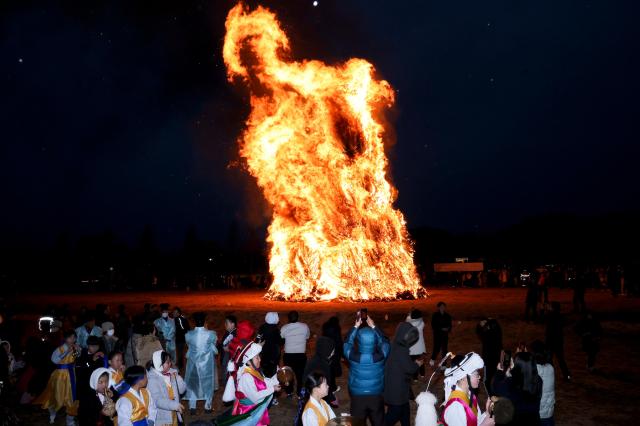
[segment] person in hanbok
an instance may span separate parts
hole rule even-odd
[[[52,425],[55,422],[56,414],[62,407],[66,407],[66,421],[67,425],[74,425],[78,407],[76,391],[75,362],[80,353],[81,349],[76,342],[76,333],[72,329],[64,333],[65,343],[54,351],[51,356],[51,361],[56,365],[56,369],[52,372],[45,390],[33,403],[38,404],[49,411],[49,420]]]
[[[176,331],[175,320],[170,317],[169,308],[169,304],[160,304],[161,312],[161,317],[155,320],[154,324],[160,336],[165,351],[169,353],[172,359],[176,359]]]
[[[280,391],[280,387],[276,374],[272,377],[264,377],[261,371],[260,364],[261,362],[260,353],[263,347],[259,344],[254,342],[245,346],[236,359],[236,364],[241,366],[235,374],[236,378],[236,397],[231,415],[244,417],[243,415],[249,414],[242,422],[236,424],[263,426],[270,424],[268,412],[269,403],[271,402],[274,392]]]
[[[86,349],[87,347],[87,340],[89,336],[95,336],[102,339],[103,333],[102,328],[95,326],[95,316],[89,311],[85,316],[85,320],[84,324],[76,328],[75,331],[77,338],[77,343],[81,348]]]
[[[145,369],[141,366],[135,365],[128,368],[125,372],[125,381],[129,387],[128,391],[119,398],[116,404],[116,409],[119,426],[152,426],[157,414],[157,410],[153,398],[146,388],[148,381],[147,375]]]
[[[305,381],[305,387],[307,391],[308,400],[304,406],[301,419],[303,426],[326,426],[328,421],[335,418],[335,414],[329,405],[324,400],[329,394],[328,378],[318,371],[307,375]]]
[[[217,336],[216,332],[206,328],[206,317],[204,313],[199,312],[194,314],[195,328],[189,331],[185,334],[185,340],[188,347],[186,355],[187,362],[186,363],[185,380],[187,384],[187,391],[185,397],[189,402],[189,406],[191,414],[195,414],[197,401],[204,400],[204,408],[207,413],[211,413],[213,394],[218,388],[218,381],[216,375],[216,369],[215,356],[219,352],[216,346]]]
[[[491,399],[487,400],[486,412],[482,412],[478,405],[477,393],[480,381],[479,371],[483,369],[484,363],[481,357],[472,351],[466,355],[457,357],[452,360],[452,366],[445,370],[444,388],[446,401],[442,415],[442,419],[445,426],[495,426],[495,419],[488,414]]]
[[[125,369],[123,361],[123,354],[120,352],[113,352],[109,354],[108,360],[109,382],[109,388],[113,390],[116,401],[118,397],[126,392],[129,389],[124,380],[124,373]]]
[[[153,355],[152,365],[148,371],[148,381],[147,388],[156,405],[157,413],[154,422],[154,426],[178,426],[179,423],[183,423],[183,414],[184,408],[180,402],[180,395],[184,393],[186,389],[186,385],[184,381],[177,371],[172,366],[172,360],[167,351],[156,351]]]

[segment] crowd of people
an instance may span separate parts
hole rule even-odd
[[[348,365],[348,391],[350,399],[350,416],[368,420],[372,426],[410,425],[412,400],[419,404],[415,425],[554,425],[555,375],[553,359],[557,361],[564,380],[571,380],[563,349],[564,320],[558,303],[552,302],[546,320],[545,342],[520,343],[513,351],[503,347],[502,330],[496,318],[484,318],[475,328],[482,345],[481,352],[455,356],[448,351],[448,339],[454,323],[445,302],[438,302],[430,319],[414,308],[396,328],[395,336],[390,340],[365,309],[361,309],[344,335],[337,315],[322,324],[320,336],[314,336],[295,310],[287,313],[287,323],[281,326],[279,313],[267,312],[260,327],[231,315],[225,317],[222,337],[208,325],[206,313],[195,312],[186,317],[178,306],[146,304],[141,314],[131,316],[123,305],[113,315],[107,305],[98,305],[94,311],[83,308],[78,317],[70,316],[67,308],[54,309],[39,321],[40,335],[28,340],[19,360],[12,353],[10,329],[0,316],[0,381],[16,389],[23,404],[36,404],[46,411],[52,424],[63,408],[67,425],[179,425],[200,409],[219,425],[270,425],[269,410],[285,397],[297,401],[298,411],[291,424],[307,426],[325,425],[336,416],[341,390],[336,381],[343,373],[343,363]],[[580,334],[590,371],[595,366],[600,326],[594,315],[587,311],[574,329]],[[429,376],[443,375],[445,400],[438,407],[430,388],[415,396],[413,385]],[[215,392],[221,392],[225,411],[213,414]],[[488,395],[485,405],[479,402],[480,389]],[[308,357],[308,349],[313,338],[316,353]],[[428,354],[426,334],[431,334],[432,350]],[[424,333],[430,323],[431,333]]]

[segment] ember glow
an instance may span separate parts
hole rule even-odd
[[[267,235],[270,246],[270,271],[274,278],[266,298],[288,300],[372,300],[419,297],[422,291],[413,261],[413,252],[402,213],[392,207],[397,193],[386,177],[388,163],[384,150],[385,130],[381,114],[394,103],[394,93],[388,82],[375,79],[373,65],[363,59],[353,59],[333,67],[317,60],[296,61],[291,59],[289,41],[273,13],[262,7],[250,12],[243,4],[237,4],[227,16],[223,55],[230,81],[239,81],[249,88],[251,112],[240,140],[240,153],[274,211]]]

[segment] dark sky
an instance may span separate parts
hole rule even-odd
[[[277,12],[287,31],[296,57],[338,62],[354,56],[369,59],[397,91],[397,105],[392,113],[398,141],[390,151],[392,180],[399,190],[398,206],[405,213],[409,227],[432,226],[454,231],[493,230],[516,223],[528,216],[559,212],[585,215],[640,209],[638,167],[640,3],[636,0],[562,1],[318,1],[289,0],[260,2]],[[0,3],[0,115],[1,243],[47,244],[62,232],[78,235],[111,230],[125,240],[136,241],[146,223],[152,226],[160,244],[169,247],[181,244],[188,226],[196,225],[200,237],[223,241],[233,220],[243,227],[265,227],[265,216],[256,187],[244,171],[228,166],[238,159],[235,141],[248,112],[245,92],[227,83],[221,53],[225,16],[236,1],[124,1],[32,2],[23,0]]]

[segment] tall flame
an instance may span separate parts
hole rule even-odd
[[[365,300],[418,297],[422,291],[413,261],[413,251],[402,214],[392,207],[397,192],[386,179],[387,162],[383,140],[384,129],[379,116],[383,109],[393,105],[394,93],[388,82],[374,79],[374,67],[363,59],[352,59],[338,66],[331,66],[316,60],[297,62],[289,59],[289,41],[273,13],[261,6],[251,12],[239,3],[228,13],[223,53],[229,80],[239,79],[249,87],[251,112],[240,140],[240,153],[274,211],[268,237],[271,246],[269,267],[274,279],[266,298],[294,300],[329,300],[336,299]]]

